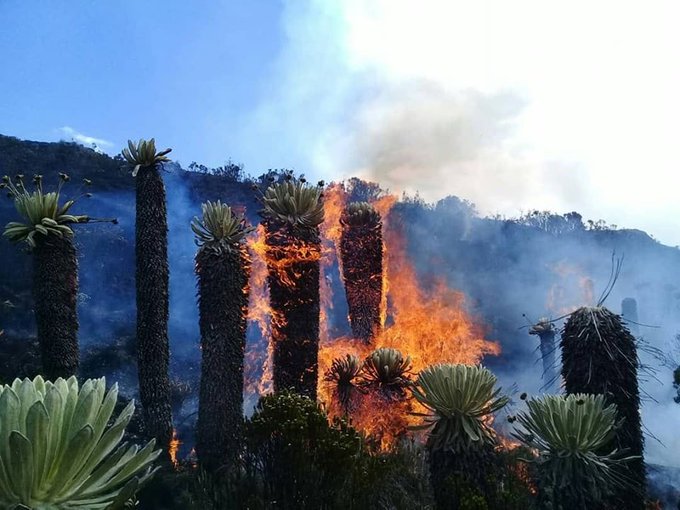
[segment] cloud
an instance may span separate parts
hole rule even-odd
[[[417,192],[427,200],[434,201],[450,194],[473,200],[483,213],[507,212],[520,204],[536,207],[569,207],[576,202],[580,204],[588,193],[579,180],[580,173],[575,166],[541,160],[540,156],[523,149],[514,142],[515,124],[526,106],[525,99],[513,91],[483,92],[473,89],[450,89],[435,81],[420,79],[412,79],[383,85],[380,92],[361,103],[351,121],[346,124],[343,134],[325,148],[331,153],[326,160],[344,165],[340,173],[356,175],[378,182],[395,192]],[[558,177],[561,186],[550,188],[545,185]]]
[[[680,215],[680,204],[673,195],[680,183],[677,170],[680,160],[672,134],[680,111],[680,100],[675,92],[680,86],[680,71],[667,63],[680,59],[680,37],[670,21],[680,15],[680,6],[667,0],[651,6],[604,1],[596,6],[581,0],[562,5],[534,0],[503,1],[409,0],[312,0],[284,3],[283,26],[285,43],[268,81],[276,86],[265,87],[258,107],[241,128],[242,145],[258,169],[286,164],[331,180],[358,174],[377,179],[394,190],[418,191],[431,200],[451,194],[474,201],[482,213],[516,215],[522,210],[547,209],[562,212],[577,210],[586,217],[646,230],[670,245],[680,244],[672,219]]]
[[[71,127],[67,126],[63,126],[57,130],[62,137],[76,142],[86,147],[93,148],[101,152],[105,152],[105,149],[114,147],[114,143],[107,140],[86,135],[77,131]]]

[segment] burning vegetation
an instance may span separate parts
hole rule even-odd
[[[484,327],[469,316],[463,294],[450,288],[442,279],[426,287],[422,284],[408,255],[399,215],[392,210],[397,198],[390,195],[380,197],[372,204],[348,204],[348,194],[340,185],[334,185],[325,193],[326,221],[321,229],[333,243],[323,260],[325,268],[329,268],[334,257],[340,260],[344,282],[353,289],[346,288],[352,337],[322,338],[319,355],[320,373],[319,389],[320,398],[328,407],[331,416],[346,416],[346,406],[336,398],[340,393],[336,380],[329,376],[333,366],[350,355],[363,362],[362,375],[358,376],[350,417],[353,426],[373,436],[384,450],[394,446],[397,440],[409,434],[409,427],[420,424],[420,419],[415,413],[426,411],[418,402],[409,397],[405,389],[413,375],[430,365],[442,362],[476,364],[486,355],[500,353],[499,345],[484,338]],[[361,238],[364,248],[373,258],[358,258],[348,246]],[[371,328],[369,338],[357,334],[356,326],[370,323],[378,325]],[[363,274],[368,280],[363,286],[348,279],[349,275]],[[372,226],[356,232],[351,233],[351,222]],[[357,300],[360,306],[352,306],[352,296],[363,291],[370,291]],[[348,271],[348,263],[352,269],[361,266],[360,273]],[[341,229],[337,228],[332,221],[340,221]],[[349,211],[354,211],[354,220],[349,219]],[[376,275],[378,267],[382,267],[382,274]],[[380,238],[381,249],[376,247]],[[357,312],[361,318],[352,317]]]
[[[510,403],[491,372],[479,364],[485,356],[500,354],[499,345],[487,339],[485,326],[469,313],[464,294],[451,288],[445,279],[422,280],[408,254],[403,223],[394,196],[380,194],[367,201],[352,201],[343,184],[312,185],[288,172],[272,174],[259,190],[262,222],[254,229],[247,226],[244,217],[222,202],[207,202],[191,225],[198,247],[195,259],[202,355],[195,462],[180,459],[181,441],[167,408],[167,248],[164,186],[158,171],[168,151],[156,153],[153,141],[131,144],[124,157],[137,174],[138,214],[138,283],[138,335],[139,373],[146,436],[155,436],[164,450],[167,477],[183,471],[193,477],[191,508],[369,508],[414,508],[431,504],[437,508],[502,508],[507,510],[552,507],[564,500],[574,507],[602,503],[632,510],[643,506],[645,489],[635,341],[619,317],[600,306],[571,309],[562,334],[562,373],[569,396],[548,396],[528,401],[529,410],[507,419],[519,422],[512,441],[494,429],[495,415]],[[62,215],[57,220],[8,225],[8,237],[39,243],[56,238],[55,229],[70,239],[72,218]],[[345,289],[351,335],[336,335],[328,325],[334,301],[328,279],[334,278],[336,265]],[[546,382],[554,382],[556,328],[550,319],[540,319],[529,331],[540,338]],[[27,416],[40,421],[18,381],[4,389],[12,406],[32,407]],[[261,396],[251,417],[244,420],[243,391]],[[248,322],[262,337],[255,349],[245,352]],[[136,486],[125,489],[120,504],[134,505]],[[53,317],[59,327],[78,327],[74,317]],[[581,279],[584,295],[592,297],[592,280]],[[58,341],[63,349],[74,343],[66,336]],[[556,272],[570,274],[569,266],[557,265]],[[125,423],[112,425],[122,438]],[[77,280],[77,267],[70,267],[68,277]],[[61,305],[72,306],[70,294]],[[0,461],[7,446],[0,443]],[[144,464],[149,477],[156,471]]]
[[[272,183],[262,195],[262,213],[266,248],[265,257],[268,273],[267,279],[271,309],[271,317],[273,353],[273,391],[290,389],[315,399],[318,374],[318,352],[320,309],[320,297],[319,293],[321,246],[319,226],[323,220],[322,186],[310,186],[303,178],[297,179],[290,172],[285,174],[282,182]]]
[[[344,209],[340,219],[342,230],[340,249],[342,264],[342,274],[349,311],[349,318],[353,337],[370,344],[373,338],[379,335],[382,329],[381,310],[383,294],[383,254],[382,223],[380,215],[371,204],[364,202],[352,202]]]

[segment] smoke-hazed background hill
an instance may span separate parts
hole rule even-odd
[[[659,243],[642,231],[608,226],[602,221],[587,221],[576,214],[531,214],[515,219],[481,217],[471,203],[452,195],[431,204],[417,197],[404,196],[393,209],[394,222],[405,234],[409,254],[426,289],[442,277],[452,287],[466,294],[465,308],[486,328],[486,338],[499,342],[502,354],[484,359],[509,391],[541,392],[542,383],[537,337],[528,335],[527,323],[545,315],[555,319],[581,305],[594,304],[609,281],[613,253],[625,257],[623,270],[606,304],[619,313],[622,299],[630,296],[638,301],[638,322],[652,327],[629,325],[643,341],[642,360],[649,368],[642,385],[646,397],[643,408],[649,462],[677,467],[678,440],[674,430],[680,416],[680,405],[673,402],[672,368],[651,351],[655,348],[671,356],[680,328],[680,250]],[[123,162],[74,143],[38,143],[4,136],[0,138],[0,173],[15,174],[40,169],[48,183],[60,170],[72,173],[72,193],[77,192],[79,179],[86,176],[92,179],[94,196],[79,207],[93,216],[118,217],[119,225],[97,224],[77,226],[81,282],[80,297],[81,341],[85,350],[84,369],[121,379],[128,394],[135,393],[134,343],[134,205],[133,178],[123,169]],[[168,195],[171,313],[170,330],[173,378],[179,383],[190,383],[190,391],[178,384],[176,410],[180,425],[191,431],[200,354],[193,260],[196,248],[189,223],[204,200],[220,198],[233,205],[244,208],[251,222],[258,222],[256,196],[250,186],[264,178],[249,178],[242,168],[231,163],[215,170],[194,164],[185,170],[176,164],[168,165],[164,174]],[[0,245],[0,325],[6,330],[7,342],[18,340],[27,349],[34,334],[30,287],[31,257],[5,240]],[[327,319],[334,337],[349,333],[341,281],[337,271],[329,274],[336,305]],[[14,216],[12,201],[0,200],[0,223],[4,224]],[[262,351],[262,340],[253,324],[249,329],[249,349]],[[378,185],[354,181],[355,188],[370,196],[381,192]],[[16,349],[15,355],[21,363],[23,349]],[[256,395],[250,395],[247,407],[252,405]],[[259,365],[264,362],[264,353],[260,352]]]

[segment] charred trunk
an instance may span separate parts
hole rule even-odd
[[[638,318],[638,310],[637,301],[633,298],[624,298],[622,301],[622,315],[627,326],[633,334],[639,333]]]
[[[637,369],[638,361],[635,339],[623,323],[622,318],[603,307],[591,308],[582,308],[573,313],[565,324],[561,341],[563,365],[562,370],[567,393],[604,394],[608,404],[616,404],[619,418],[625,420],[616,433],[613,447],[639,457],[619,467],[619,475],[627,480],[626,486],[618,489],[606,505],[619,510],[644,510],[646,472],[643,457],[643,440],[639,410],[640,404]]]
[[[165,188],[158,168],[142,168],[137,175],[136,194],[136,293],[137,315],[137,346],[140,400],[142,404],[146,435],[157,438],[158,446],[167,447],[172,439],[172,422],[170,398],[168,329],[169,301],[168,291],[169,275],[167,252],[167,221]]]
[[[40,238],[33,252],[34,260],[33,291],[35,303],[34,307],[44,376],[53,381],[59,377],[67,378],[76,374],[79,363],[77,304],[78,286],[78,266],[75,249],[71,238],[52,235]]]
[[[248,280],[250,269],[250,260],[244,247],[239,251],[218,251],[202,247],[196,257],[202,355],[197,444],[196,448],[200,464],[208,470],[231,469],[236,463],[241,450],[243,413],[243,378],[247,312],[249,293]]]
[[[383,296],[383,257],[382,224],[379,222],[362,225],[343,224],[340,248],[342,260],[342,269],[350,321],[353,337],[368,343],[380,332],[381,324],[381,304]]]
[[[317,395],[320,304],[319,284],[320,274],[320,241],[318,228],[308,229],[293,228],[271,221],[265,221],[267,252],[268,280],[272,313],[273,359],[273,382],[275,391],[290,390],[309,397],[315,400]]]
[[[555,351],[556,347],[555,342],[555,331],[553,330],[541,332],[539,335],[543,369],[544,390],[548,392],[554,392],[557,388],[558,384],[558,376],[555,364]]]

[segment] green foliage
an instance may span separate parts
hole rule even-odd
[[[561,456],[577,455],[586,456],[608,445],[612,440],[617,423],[616,416],[616,409],[615,405],[605,406],[603,395],[574,394],[566,397],[549,395],[542,398],[528,401],[529,413],[523,413],[518,416],[518,421],[524,426],[528,433],[534,435],[531,445],[544,452],[555,451]],[[526,442],[526,434],[520,433],[517,437]]]
[[[443,489],[445,493],[444,499],[458,502],[457,508],[461,510],[489,510],[490,508],[484,494],[464,477],[457,473],[450,476],[445,480]]]
[[[200,246],[218,252],[236,250],[246,235],[252,231],[252,227],[247,227],[245,218],[240,215],[234,214],[229,206],[218,200],[217,202],[208,201],[202,204],[202,218],[194,217],[191,227],[196,236],[196,243]]]
[[[39,376],[34,379],[16,380],[10,385],[0,387],[0,507],[9,509],[19,505],[35,509],[85,509],[89,510],[119,508],[132,498],[138,487],[149,479],[155,471],[151,465],[160,453],[151,441],[142,449],[124,444],[116,448],[134,411],[134,403],[130,403],[108,427],[117,399],[118,391],[116,384],[106,393],[105,379],[87,380],[80,388],[75,377],[47,382]]]
[[[315,401],[295,393],[283,392],[266,396],[261,399],[253,416],[246,423],[246,442],[251,464],[257,471],[264,485],[264,496],[267,501],[277,501],[281,508],[323,508],[335,500],[348,482],[353,466],[362,451],[362,437],[343,421],[337,420],[330,425],[325,413]]]
[[[426,451],[421,445],[413,441],[403,441],[387,452],[364,452],[357,460],[353,468],[352,481],[337,501],[336,508],[362,510],[367,508],[408,510],[433,508],[433,500],[428,477],[428,468]]]
[[[139,494],[140,510],[154,510],[160,508],[167,510],[217,510],[242,508],[252,510],[275,508],[314,508],[346,510],[384,509],[396,510],[433,509],[432,497],[427,477],[427,462],[423,448],[412,443],[405,443],[389,452],[370,452],[364,447],[350,465],[341,465],[343,484],[333,488],[333,494],[320,494],[321,489],[315,482],[319,477],[317,472],[307,478],[312,485],[305,487],[299,499],[293,499],[293,494],[283,486],[272,490],[270,480],[264,479],[261,469],[261,457],[245,453],[242,468],[225,472],[211,473],[184,465],[178,470],[159,473]],[[337,469],[328,463],[324,469]],[[278,483],[289,483],[284,477]]]
[[[10,222],[5,226],[4,235],[12,242],[27,242],[32,249],[37,245],[35,237],[38,233],[43,236],[71,237],[73,232],[70,225],[76,223],[83,223],[89,221],[89,216],[68,214],[70,209],[76,202],[75,198],[60,205],[60,193],[63,184],[69,180],[68,175],[61,173],[59,185],[56,191],[44,193],[42,186],[42,176],[38,175],[34,177],[35,190],[31,192],[24,186],[23,175],[18,175],[14,183],[8,176],[3,176],[0,188],[8,188],[10,197],[14,200],[16,209],[23,220],[22,222]]]
[[[271,184],[266,190],[262,197],[263,209],[262,213],[264,217],[290,226],[306,229],[316,228],[323,222],[324,216],[323,203],[321,199],[322,193],[322,186],[312,186],[302,179],[294,179],[291,174],[286,174],[286,179],[281,182]]]
[[[126,162],[133,168],[132,176],[135,177],[140,169],[147,168],[155,168],[157,164],[160,164],[171,161],[166,155],[173,150],[169,148],[156,153],[155,138],[150,140],[140,139],[136,145],[130,140],[128,140],[128,147],[123,149],[121,153]]]
[[[495,434],[488,424],[487,417],[504,407],[508,402],[508,398],[500,395],[501,388],[494,389],[497,379],[490,371],[480,366],[472,366],[456,364],[437,364],[428,367],[421,371],[412,389],[414,397],[433,414],[425,416],[425,423],[422,428],[433,428],[429,438],[432,449],[459,452],[467,451],[470,447],[495,443]]]
[[[214,474],[200,469],[196,474],[190,487],[192,504],[191,508],[198,510],[215,510],[243,508],[254,510],[265,508],[264,502],[259,492],[254,478],[241,471],[235,471],[227,473]]]
[[[137,494],[138,502],[138,510],[154,510],[158,509],[169,510],[208,510],[209,507],[195,505],[197,498],[195,494],[200,490],[196,483],[197,473],[193,468],[182,463],[177,468],[162,467],[155,475]]]
[[[351,202],[344,210],[340,220],[342,224],[359,226],[364,225],[377,225],[380,221],[380,215],[370,203],[366,202]]]
[[[604,395],[571,394],[565,397],[549,395],[526,402],[530,411],[518,414],[517,421],[525,428],[514,435],[528,447],[538,451],[538,457],[529,461],[539,463],[542,487],[549,487],[559,497],[567,497],[574,501],[600,501],[616,487],[628,483],[612,469],[616,464],[630,461],[634,457],[624,457],[612,445],[616,430],[621,425],[615,405],[606,405]]]

